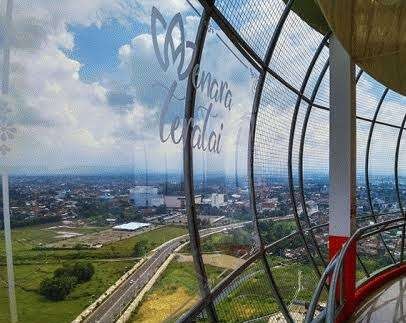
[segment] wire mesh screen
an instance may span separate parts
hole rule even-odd
[[[360,217],[366,214],[370,214],[370,208],[368,200],[368,193],[366,188],[365,171],[365,164],[366,150],[369,130],[371,125],[370,122],[359,120],[357,120],[357,161],[356,165],[357,171],[357,186],[356,190],[357,196],[357,216]]]
[[[131,319],[135,321],[179,321],[263,322],[288,320],[303,321],[312,293],[328,261],[330,88],[329,37],[316,31],[286,5],[293,1],[216,0],[155,1],[121,1],[118,5],[108,1],[88,2],[79,13],[67,1],[52,5],[43,0],[36,9],[26,1],[15,0],[15,28],[17,35],[12,41],[11,59],[7,41],[0,41],[5,73],[10,62],[10,77],[4,73],[0,103],[0,157],[5,161],[14,138],[31,167],[19,162],[18,176],[10,178],[11,218],[18,303],[33,302],[33,311],[18,310],[22,322],[43,322],[45,317],[56,317],[55,322],[75,319],[87,303],[99,304],[98,296],[108,305],[97,306],[90,316],[104,323],[119,318],[137,295],[145,295]],[[402,216],[406,203],[406,140],[403,131],[406,99],[378,82],[357,67],[356,104],[357,126],[357,226],[361,227]],[[360,279],[400,260],[403,230],[389,230],[363,238],[358,244],[357,274]],[[97,261],[96,278],[89,285],[72,284],[67,295],[50,306],[40,287],[56,281],[61,263]],[[10,321],[8,306],[12,276],[0,270],[0,321]],[[4,229],[0,234],[0,269],[6,268]],[[116,286],[113,298],[102,293],[111,286]],[[28,145],[18,135],[32,131]],[[323,294],[317,311],[323,310],[326,298]],[[9,113],[13,108],[26,109],[26,113]],[[39,154],[39,141],[48,154]],[[7,118],[12,115],[16,120],[16,126]]]
[[[271,270],[274,276],[276,284],[281,294],[283,300],[292,318],[296,322],[302,322],[305,316],[315,288],[319,280],[319,278],[305,250],[303,242],[298,233],[290,238],[271,247],[268,251],[268,260],[271,265]],[[276,321],[281,318],[281,314],[275,314],[269,317]],[[322,301],[326,299],[325,293],[322,297]],[[324,268],[320,262],[320,269]]]
[[[376,111],[377,106],[380,99],[385,89],[385,87],[376,81],[370,76],[366,73],[363,73],[357,83],[356,90],[356,96],[357,116],[365,118],[372,119]]]
[[[269,280],[265,272],[262,262],[258,261],[250,266],[231,282],[228,287],[217,296],[215,300],[215,306],[221,322],[242,322],[251,320],[265,318],[271,313],[278,312],[278,305],[272,293],[272,289],[269,283]]]
[[[369,177],[372,203],[373,211],[378,214],[383,213],[391,213],[399,211],[399,208],[396,191],[394,173],[395,155],[398,131],[396,128],[389,127],[378,124],[376,124],[372,135],[369,156]]]
[[[265,241],[265,243],[270,243],[282,237],[277,235],[272,236],[272,232],[287,234],[294,230],[295,225],[294,222],[295,218],[293,206],[290,196],[288,169],[289,148],[290,128],[295,105],[297,99],[294,93],[286,89],[286,87],[269,75],[267,75],[264,86],[261,103],[259,108],[256,129],[254,157],[254,163],[256,198],[256,202],[258,209],[258,217],[262,220],[259,227],[260,233]],[[273,224],[273,219],[283,219],[287,221],[285,225]],[[275,228],[279,226],[279,230],[269,230],[271,225]],[[297,209],[299,206],[299,202],[295,201]]]
[[[269,67],[282,77],[288,82],[299,89],[301,84],[317,48],[321,41],[323,36],[308,25],[291,10],[284,24],[275,48],[275,50]]]
[[[238,33],[260,57],[264,57],[266,50],[274,32],[278,21],[285,7],[285,3],[281,0],[263,1],[251,1],[247,0],[239,1],[234,1],[220,0],[215,3],[216,6]]]

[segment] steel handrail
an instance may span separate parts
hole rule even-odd
[[[337,261],[337,257],[334,257],[327,266],[320,279],[314,293],[306,315],[305,321],[311,321],[317,307],[320,296],[329,276],[334,269],[335,269]],[[324,313],[325,315],[325,310]]]
[[[326,268],[317,286],[312,298],[305,320],[305,322],[320,322],[320,320],[324,320],[328,322],[334,322],[336,317],[340,312],[344,304],[342,298],[342,293],[340,293],[340,302],[337,307],[336,297],[337,295],[336,291],[339,281],[342,288],[342,271],[344,260],[349,248],[357,241],[364,239],[372,235],[380,233],[384,231],[395,229],[404,225],[404,216],[398,218],[392,219],[377,223],[357,229],[355,233],[344,244],[341,249],[331,261]],[[316,308],[320,298],[322,287],[326,284],[327,280],[331,275],[331,277],[326,308],[317,318],[314,318]],[[395,225],[391,225],[400,221],[403,222]],[[374,230],[371,232],[365,233],[370,230]]]

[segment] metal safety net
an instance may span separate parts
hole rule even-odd
[[[225,322],[264,321],[302,321],[328,260],[330,71],[329,60],[329,40],[332,32],[314,1],[193,0],[115,1],[86,2],[79,8],[74,0],[55,5],[43,0],[36,7],[24,0],[7,1],[1,8],[2,92],[0,99],[0,163],[3,176],[3,212],[0,241],[0,322],[101,322],[216,321]],[[361,227],[403,215],[406,201],[405,139],[403,132],[406,120],[405,98],[386,82],[377,82],[375,73],[360,63],[356,68],[357,150],[357,225]],[[404,231],[394,230],[359,241],[357,275],[361,279],[388,265],[402,261],[401,248]],[[326,296],[323,292],[316,311],[324,310]]]

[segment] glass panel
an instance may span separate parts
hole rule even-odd
[[[209,273],[214,265],[222,274],[218,277],[212,277],[209,281],[211,286],[216,285],[221,278],[244,262],[254,249],[254,234],[248,194],[247,161],[247,148],[253,96],[251,90],[254,79],[246,61],[215,24],[207,37],[201,61],[197,83],[197,92],[195,116],[196,138],[193,158],[195,185],[196,210],[202,238],[203,261]]]
[[[3,90],[7,83],[7,74],[2,74],[1,123],[7,125],[7,132],[1,131],[1,172],[9,174],[11,226],[17,311],[19,322],[70,322],[82,313],[90,321],[110,322],[118,318],[148,283],[152,283],[168,265],[166,260],[188,237],[177,238],[187,233],[184,203],[182,142],[173,143],[181,137],[188,65],[191,60],[201,7],[195,3],[193,8],[188,2],[151,1],[138,3],[109,1],[76,3],[68,1],[57,3],[44,2],[35,4],[24,0],[16,0],[12,14],[13,21],[8,91]],[[172,280],[171,292],[162,289],[162,283],[157,283],[151,293],[167,299],[183,296],[184,303],[173,302],[169,308],[148,312],[152,314],[160,313],[160,319],[181,313],[198,301],[199,296],[193,264],[173,261],[162,276],[163,281]],[[10,322],[7,285],[4,234],[2,230],[0,237],[0,314],[0,322]],[[6,2],[2,2],[1,9],[4,24]],[[2,39],[2,54],[8,52]],[[152,306],[149,294],[145,306]],[[191,274],[190,281],[181,280]],[[83,312],[89,305],[91,310]]]

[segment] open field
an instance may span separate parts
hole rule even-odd
[[[198,299],[198,284],[193,264],[189,262],[180,262],[173,260],[156,283],[146,295],[140,306],[137,309],[132,318],[132,322],[146,322],[150,323],[161,322],[174,322],[177,318],[194,304]],[[207,272],[211,281],[218,282],[223,269],[218,267],[210,266],[206,266]]]
[[[213,253],[215,254],[204,254],[202,255],[204,264],[232,270],[234,270],[242,265],[245,261],[243,259],[231,256],[218,253]],[[178,256],[178,261],[181,262],[193,262],[193,259],[191,255],[185,255],[183,254]]]
[[[154,227],[150,227],[141,231],[124,231],[109,229],[85,235],[78,235],[71,238],[66,239],[62,239],[56,242],[50,243],[45,246],[48,248],[74,248],[78,246],[84,246],[97,248],[104,245],[113,243],[122,240],[128,239],[154,229]]]
[[[19,322],[40,323],[60,323],[72,321],[78,314],[95,300],[125,272],[134,265],[134,261],[119,261],[115,262],[99,262],[94,264],[95,268],[95,273],[90,281],[77,286],[65,300],[56,302],[50,301],[38,294],[37,290],[42,279],[52,276],[53,271],[61,265],[55,264],[27,265],[19,265],[15,266],[16,293]],[[6,278],[6,270],[5,266],[0,266],[0,322],[9,322],[9,313],[8,306],[7,288],[4,282]]]
[[[201,247],[203,253],[212,253],[214,252],[232,256],[240,257],[245,255],[251,250],[253,246],[253,242],[251,240],[251,233],[243,228],[220,232],[201,238]],[[181,251],[183,253],[191,253],[190,245],[186,245]]]
[[[13,250],[15,264],[30,264],[34,263],[59,262],[75,259],[101,259],[124,258],[132,257],[134,244],[141,240],[148,240],[148,251],[171,239],[186,233],[186,229],[178,226],[167,226],[135,235],[129,238],[114,242],[97,249],[65,248],[59,249],[41,248],[41,246],[50,243],[55,242],[55,238],[58,234],[52,230],[47,230],[45,226],[32,226],[34,227],[18,228],[12,230]],[[4,240],[3,230],[0,234],[0,264],[5,263]],[[75,229],[75,232],[81,232],[91,234],[100,229],[94,228],[85,228]],[[67,241],[75,238],[63,240]]]
[[[67,232],[84,235],[92,234],[107,229],[104,227],[73,227],[54,224],[52,225],[41,225],[18,228],[13,228],[12,233],[13,249],[14,253],[40,247],[45,245],[51,243],[61,240],[60,234],[57,232]],[[4,232],[0,230],[0,254],[4,254]]]
[[[170,226],[162,227],[105,245],[98,249],[43,249],[38,246],[54,242],[60,231],[73,231],[85,235],[104,230],[106,228],[63,228],[55,226],[49,230],[49,226],[37,226],[12,229],[14,265],[19,322],[40,323],[46,322],[50,323],[69,322],[79,314],[85,308],[95,300],[123,274],[135,264],[136,259],[132,258],[134,245],[141,240],[148,240],[148,252],[166,241],[186,233],[186,229],[178,226]],[[65,300],[57,302],[50,302],[36,292],[40,283],[45,277],[51,277],[54,270],[66,262],[76,262],[78,261],[91,261],[95,267],[95,274],[90,282],[78,285]],[[0,322],[9,322],[4,242],[4,232],[0,232]]]
[[[216,307],[219,315],[219,319],[228,322],[236,322],[238,318],[247,320],[260,317],[274,313],[279,311],[276,301],[274,297],[260,262],[249,267],[234,283],[228,294],[221,297]],[[285,263],[284,265],[272,268],[275,280],[283,298],[288,306],[298,307],[294,301],[309,301],[312,295],[314,288],[318,281],[311,266],[304,263]]]

